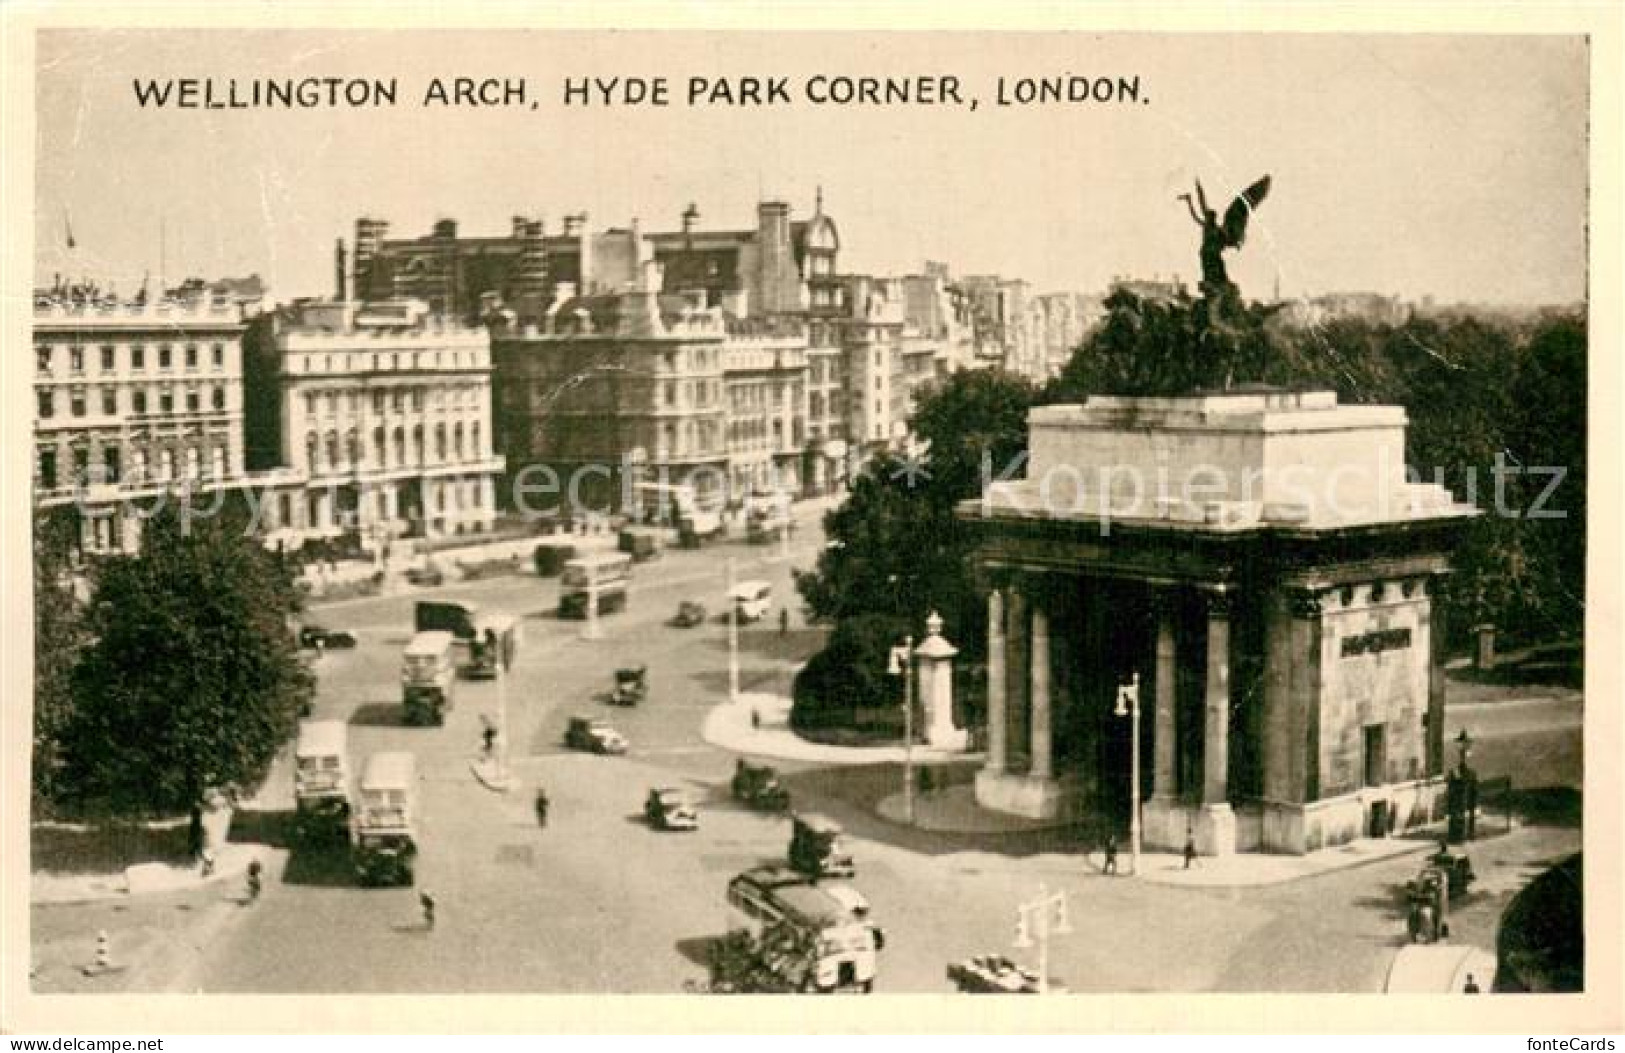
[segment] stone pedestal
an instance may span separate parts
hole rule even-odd
[[[1235,853],[1236,847],[1236,818],[1229,803],[1203,804],[1195,813],[1193,827],[1196,850],[1201,856],[1227,856]]]
[[[1142,841],[1146,848],[1175,852],[1181,851],[1184,845],[1187,830],[1194,828],[1194,809],[1176,798],[1154,796],[1142,803]]]
[[[1052,819],[1061,815],[1066,801],[1071,796],[1060,782],[1053,779],[1039,779],[1028,775],[992,771],[985,769],[977,773],[975,784],[975,798],[982,807],[1005,813],[1036,819]]]
[[[959,652],[941,635],[942,619],[934,611],[927,619],[927,637],[914,651],[917,667],[918,689],[924,715],[927,742],[932,748],[951,751],[963,751],[967,745],[967,731],[955,726],[953,719],[953,675],[952,660]]]

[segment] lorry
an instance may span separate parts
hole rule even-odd
[[[406,752],[381,752],[369,756],[359,784],[358,804],[352,834],[352,860],[358,880],[365,886],[413,884],[418,848],[415,821],[416,783],[415,756]]]
[[[463,667],[464,675],[471,679],[494,679],[511,668],[516,659],[519,640],[519,623],[516,617],[508,614],[488,613],[480,616],[476,623],[476,635],[469,643],[469,662]]]
[[[405,723],[411,725],[444,724],[446,711],[453,707],[457,672],[454,655],[455,640],[451,633],[443,631],[426,631],[416,633],[404,650],[401,677]]]
[[[589,606],[595,606],[596,614],[602,615],[625,609],[633,556],[618,552],[603,552],[570,559],[563,568],[558,613],[560,618],[585,618],[589,616]]]

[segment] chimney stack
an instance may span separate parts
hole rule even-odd
[[[348,277],[345,243],[342,237],[336,239],[335,250],[335,300],[342,303],[348,301]]]

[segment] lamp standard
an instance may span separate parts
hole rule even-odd
[[[913,744],[913,681],[912,670],[914,654],[913,638],[911,634],[905,637],[904,644],[891,648],[888,671],[892,676],[901,675],[903,679],[904,745],[904,805],[906,822],[910,825],[915,824],[915,804],[913,758],[912,748]]]
[[[598,617],[599,613],[598,608],[599,603],[596,576],[590,570],[586,599],[586,622],[583,632],[583,638],[587,640],[598,640],[602,638],[602,632]]]
[[[738,704],[740,693],[739,645],[738,628],[738,601],[736,597],[736,558],[731,556],[727,560],[727,591],[729,639],[729,703]]]
[[[1464,772],[1467,768],[1468,759],[1473,742],[1467,729],[1463,727],[1455,740],[1459,753],[1459,766]]]
[[[1066,935],[1072,931],[1069,922],[1065,891],[1050,892],[1041,884],[1037,898],[1017,906],[1017,932],[1014,946],[1023,949],[1038,945],[1038,995],[1049,994],[1049,940],[1052,935]]]
[[[1131,778],[1130,789],[1131,817],[1130,830],[1133,873],[1138,877],[1141,848],[1141,826],[1140,723],[1139,674],[1135,672],[1128,683],[1119,687],[1114,714],[1120,717],[1129,716],[1131,720]]]

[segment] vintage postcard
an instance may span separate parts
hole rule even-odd
[[[755,12],[454,5],[425,18],[371,5],[324,12],[247,7],[92,11],[64,3],[7,13],[6,596],[5,1030],[735,1030],[1617,1030],[1620,1026],[1618,617],[1619,15],[1598,5],[1499,12],[1201,8],[1151,22],[1131,11],[768,7]]]

